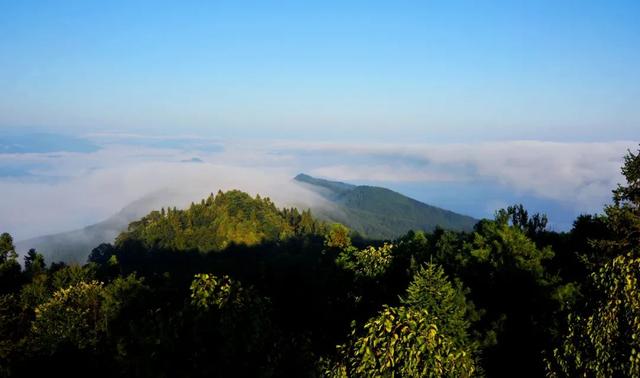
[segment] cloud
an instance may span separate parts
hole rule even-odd
[[[240,189],[255,195],[269,196],[280,206],[312,204],[327,205],[320,197],[290,181],[295,172],[287,167],[274,164],[269,158],[262,158],[261,165],[248,165],[246,160],[257,161],[248,150],[241,158],[234,153],[200,154],[200,163],[186,163],[182,161],[193,156],[191,152],[163,149],[136,148],[129,146],[113,145],[91,154],[62,153],[54,157],[40,154],[32,154],[10,157],[14,161],[32,161],[49,164],[47,170],[39,170],[27,179],[11,177],[0,178],[0,230],[11,232],[18,240],[40,235],[78,228],[103,220],[130,203],[148,194],[165,188],[180,195],[173,195],[165,205],[183,207],[218,190]]]
[[[620,168],[627,149],[637,148],[638,142],[626,141],[595,143],[565,143],[538,141],[512,141],[506,142],[468,144],[416,144],[412,145],[372,144],[367,145],[316,143],[281,143],[277,146],[282,149],[317,154],[332,154],[347,158],[357,156],[391,161],[395,164],[341,164],[319,167],[312,171],[322,176],[353,180],[388,182],[495,182],[515,191],[562,202],[587,211],[597,211],[610,197],[610,192],[622,179]]]
[[[188,144],[159,146],[145,143],[122,144],[111,134],[100,150],[87,153],[70,152],[54,153],[3,154],[3,165],[27,167],[29,175],[0,177],[0,231],[8,231],[19,239],[78,228],[105,219],[131,202],[160,189],[169,188],[181,194],[168,199],[167,205],[182,207],[220,189],[225,190],[235,188],[270,197],[280,206],[329,205],[315,194],[291,182],[291,178],[300,171],[323,177],[346,181],[385,184],[411,183],[417,185],[433,183],[475,186],[481,184],[498,185],[511,192],[547,199],[560,206],[571,207],[576,212],[597,212],[610,197],[610,192],[621,179],[619,169],[626,150],[637,147],[637,143],[627,141],[604,143],[562,143],[531,141],[467,144],[372,144],[318,143],[284,141],[222,142],[215,140],[198,140],[192,149]],[[483,197],[482,208],[507,201],[493,194]],[[208,142],[223,148],[207,148]],[[455,209],[476,216],[481,214]],[[188,162],[194,158],[200,159],[198,163]]]
[[[309,171],[312,175],[330,178],[334,180],[350,181],[389,182],[448,182],[463,181],[467,178],[445,172],[433,171],[406,166],[400,166],[392,164],[356,165],[341,164],[339,165],[332,165],[315,168]]]

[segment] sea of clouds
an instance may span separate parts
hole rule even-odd
[[[103,220],[135,200],[162,189],[169,189],[182,194],[167,199],[167,206],[182,207],[213,192],[235,188],[270,197],[280,206],[306,206],[323,204],[320,197],[292,181],[292,177],[301,172],[325,178],[361,184],[381,185],[409,194],[425,202],[477,217],[490,217],[496,208],[518,201],[549,214],[557,228],[566,229],[576,214],[598,212],[609,202],[611,191],[621,180],[620,167],[627,149],[637,150],[638,142],[626,141],[595,143],[565,143],[538,141],[519,141],[466,144],[368,144],[265,140],[247,141],[225,141],[188,136],[176,137],[156,137],[120,134],[95,134],[84,137],[100,148],[89,152],[28,152],[0,154],[0,232],[10,232],[17,240],[79,228]]]

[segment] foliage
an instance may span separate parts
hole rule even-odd
[[[104,325],[100,304],[104,289],[102,283],[95,281],[81,283],[56,291],[50,300],[36,307],[35,316],[32,327],[33,339],[40,347],[53,352],[62,344],[69,344],[80,349],[93,349],[97,348]]]
[[[591,376],[595,377],[640,376],[640,259],[630,254],[626,256],[619,256],[591,276],[595,291],[592,301],[594,302],[585,315],[576,314],[570,315],[568,332],[564,337],[561,347],[554,350],[554,358],[549,363],[550,374],[554,376]]]
[[[510,206],[506,209],[502,209],[497,212],[496,217],[499,223],[503,223],[510,222],[512,226],[516,227],[525,233],[528,237],[533,237],[545,231],[548,221],[546,214],[534,214],[530,217],[528,212],[521,203],[518,205]]]
[[[0,236],[0,263],[4,263],[8,260],[17,258],[17,256],[13,242],[13,239],[10,234],[6,233],[2,233]]]
[[[486,264],[497,270],[506,269],[526,271],[538,279],[544,279],[544,261],[552,258],[555,253],[549,248],[538,249],[534,242],[529,239],[519,228],[509,225],[498,216],[497,221],[483,221],[479,222],[473,235],[473,240],[467,246],[474,261],[478,263]]]
[[[581,254],[586,267],[593,271],[585,285],[585,302],[568,316],[567,329],[553,355],[547,361],[547,369],[550,375],[615,376],[640,376],[639,340],[640,330],[640,288],[638,284],[640,277],[640,260],[638,256],[640,241],[640,152],[635,154],[629,151],[625,158],[621,171],[626,180],[626,185],[620,184],[613,192],[613,204],[605,207],[605,216],[579,219],[575,225],[583,225],[582,232],[588,235],[588,245],[585,253]]]
[[[90,263],[83,266],[76,264],[62,266],[53,272],[51,279],[51,284],[54,289],[61,289],[76,285],[83,282],[87,282],[95,279],[95,270],[96,266]]]
[[[148,247],[184,250],[196,249],[203,252],[223,250],[233,244],[257,245],[261,242],[283,240],[298,234],[311,233],[322,233],[325,225],[313,220],[308,210],[300,214],[297,209],[278,210],[269,198],[251,197],[246,193],[236,190],[225,192],[219,192],[198,204],[192,204],[187,210],[166,209],[152,212],[140,220],[131,224],[128,231],[118,237],[117,243],[121,244],[128,240],[138,240]]]
[[[269,302],[255,293],[251,288],[246,289],[238,282],[226,276],[220,277],[208,274],[196,274],[191,285],[191,305],[197,310],[193,329],[199,336],[195,341],[198,347],[194,355],[194,363],[204,371],[211,369],[211,373],[216,372],[227,371],[244,376],[262,375],[274,368],[267,363],[278,358],[274,350],[269,350],[269,343],[272,339],[273,326],[270,322],[270,309]],[[216,356],[212,365],[211,355],[202,355],[202,350],[213,350]],[[245,363],[244,368],[238,365]]]
[[[220,309],[224,307],[226,303],[230,300],[232,292],[232,280],[226,275],[221,278],[207,274],[196,274],[190,288],[191,292],[191,304],[201,309],[207,310],[211,307],[214,306]],[[238,287],[234,287],[234,291],[242,290]]]
[[[2,233],[0,236],[0,294],[13,292],[18,288],[21,283],[20,272],[21,268],[17,260],[17,254],[13,242],[13,238],[7,233]]]
[[[342,224],[336,223],[331,225],[329,232],[325,236],[325,241],[324,243],[326,247],[341,250],[351,247],[352,243],[349,234],[350,230]]]
[[[45,265],[44,256],[41,254],[36,252],[35,249],[30,249],[27,254],[24,258],[25,263],[24,264],[26,272],[30,275],[36,275],[45,271]]]
[[[611,234],[611,238],[598,241],[599,247],[612,257],[626,253],[630,251],[636,254],[640,254],[640,150],[635,154],[629,151],[625,158],[624,164],[620,171],[626,180],[626,185],[619,184],[617,188],[613,191],[613,197],[614,203],[604,208],[607,218],[607,224]]]
[[[354,329],[352,336],[356,338],[351,346],[342,348],[345,355],[344,369],[348,376],[377,377],[397,376],[406,377],[471,377],[475,370],[475,364],[468,351],[455,346],[451,339],[438,330],[432,315],[427,310],[410,307],[392,307],[384,306],[378,316],[368,321],[364,326],[364,334],[358,338]]]
[[[359,249],[351,246],[342,250],[336,260],[337,265],[346,270],[353,272],[356,277],[372,279],[382,276],[390,266],[393,258],[393,244],[385,243],[379,247],[370,246],[363,249]]]
[[[51,294],[50,284],[48,274],[44,273],[37,274],[32,277],[30,282],[23,285],[20,291],[20,300],[22,308],[26,310],[34,309],[39,305],[47,301]]]
[[[0,376],[9,376],[11,372],[11,360],[18,351],[18,344],[20,337],[21,309],[20,310],[19,302],[14,294],[5,294],[0,296]]]
[[[402,301],[403,305],[425,310],[430,314],[441,333],[447,335],[459,345],[467,342],[467,330],[470,324],[468,318],[470,310],[463,291],[459,284],[455,287],[447,277],[442,267],[435,264],[430,263],[421,267],[414,276],[413,280],[409,285],[406,296]]]
[[[103,288],[101,310],[105,319],[110,323],[121,317],[134,302],[143,300],[145,296],[150,295],[150,288],[144,283],[144,279],[137,277],[134,273],[124,277],[118,277]]]

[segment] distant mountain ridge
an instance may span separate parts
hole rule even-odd
[[[332,221],[343,223],[368,238],[377,239],[392,239],[400,236],[411,230],[421,230],[430,231],[437,227],[459,231],[470,231],[478,220],[471,217],[426,204],[386,188],[365,185],[359,186],[341,182],[322,179],[313,177],[306,174],[300,174],[293,178],[337,206],[338,212],[322,208],[312,209],[317,216]]]
[[[310,208],[314,217],[325,221],[342,223],[368,239],[393,239],[402,235],[411,230],[432,230],[436,227],[453,230],[471,230],[477,221],[476,219],[423,203],[386,188],[371,186],[359,186],[341,182],[322,179],[299,173],[293,180],[297,183],[316,193],[326,200],[330,206],[302,203],[296,206],[301,210]],[[160,190],[131,203],[117,213],[103,221],[77,230],[42,236],[16,242],[17,250],[23,255],[32,247],[42,253],[48,262],[59,261],[83,263],[93,248],[102,243],[111,243],[133,223],[146,216],[152,211],[173,203],[185,202],[183,196],[168,190]]]

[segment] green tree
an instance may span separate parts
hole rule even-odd
[[[17,254],[13,243],[13,239],[9,233],[2,233],[0,236],[0,294],[13,292],[17,290],[22,282],[21,271],[21,267],[17,259]]]
[[[0,236],[0,263],[3,263],[9,260],[13,259],[17,259],[17,254],[15,250],[15,247],[13,243],[13,239],[10,234],[6,233],[2,233]]]
[[[88,282],[95,279],[96,264],[90,263],[83,266],[76,264],[72,264],[68,266],[63,266],[52,274],[51,282],[53,289],[61,289],[76,285],[82,282]]]
[[[25,271],[29,276],[33,276],[38,274],[44,272],[46,266],[44,256],[36,251],[35,249],[30,249],[27,254],[24,258],[25,264]]]
[[[496,270],[518,270],[529,273],[538,280],[545,280],[544,261],[550,259],[555,255],[549,247],[538,249],[535,243],[529,239],[525,233],[517,227],[511,226],[498,215],[495,221],[483,221],[479,222],[473,235],[473,240],[466,247],[475,263],[485,264]]]
[[[613,204],[605,207],[605,217],[585,218],[580,221],[590,227],[582,227],[586,234],[581,238],[589,241],[580,252],[585,261],[585,266],[594,270],[585,285],[584,296],[587,300],[583,307],[578,307],[568,318],[568,328],[559,347],[554,350],[553,356],[547,360],[549,375],[558,376],[566,375],[606,377],[613,376],[640,376],[640,284],[640,165],[640,154],[629,151],[625,158],[621,171],[626,180],[626,184],[620,184],[613,192]],[[607,231],[601,230],[603,222]]]
[[[613,204],[605,207],[606,221],[609,229],[612,234],[611,238],[607,240],[601,240],[597,243],[602,251],[611,257],[632,252],[636,254],[640,254],[640,151],[634,154],[630,150],[624,158],[624,164],[620,171],[626,180],[626,185],[620,184],[613,192]]]
[[[585,315],[575,314],[570,315],[568,330],[560,347],[554,350],[553,357],[548,362],[548,370],[551,376],[612,377],[640,377],[640,259],[630,254],[626,256],[619,256],[591,276],[594,289],[590,305]]]
[[[49,299],[51,292],[49,285],[50,285],[49,276],[44,272],[36,274],[31,278],[31,281],[23,285],[20,291],[20,301],[23,309],[30,312],[33,312],[37,306],[45,302]]]
[[[196,372],[204,376],[214,375],[229,376],[269,376],[277,362],[277,349],[274,344],[269,301],[256,293],[251,287],[245,288],[241,283],[226,276],[219,277],[211,274],[195,274],[190,289],[191,293],[190,310],[194,311],[193,334],[197,336],[192,340],[193,354],[192,363]]]
[[[460,283],[453,285],[440,265],[428,263],[417,271],[407,290],[407,294],[402,300],[403,305],[425,310],[431,315],[440,332],[452,338],[458,345],[467,344],[467,330],[469,326],[469,319],[471,312]]]
[[[331,248],[339,250],[343,250],[351,246],[350,230],[342,224],[336,223],[331,225],[330,229],[325,237],[325,247]]]
[[[0,296],[0,376],[11,376],[12,372],[12,364],[20,350],[19,345],[19,341],[22,337],[21,332],[22,325],[21,310],[18,300],[14,294],[5,294]]]
[[[437,321],[427,310],[410,307],[392,307],[384,306],[378,316],[369,320],[364,326],[364,333],[358,337],[355,328],[352,334],[352,343],[339,347],[344,361],[332,368],[330,375],[358,377],[471,377],[476,370],[475,363],[469,351],[456,345],[451,338],[441,332],[436,325]]]
[[[501,223],[510,222],[512,226],[516,227],[525,233],[528,237],[533,237],[545,231],[548,222],[547,215],[537,213],[530,216],[528,212],[521,203],[517,205],[509,206],[508,208],[499,210],[496,215],[496,219]]]
[[[95,281],[89,282],[80,282],[72,286],[60,289],[54,293],[50,300],[36,307],[35,312],[35,319],[32,325],[33,344],[49,353],[54,353],[60,345],[70,345],[80,350],[96,350],[105,326],[101,310],[101,302],[104,288],[102,283]]]
[[[499,374],[536,376],[544,373],[544,365],[539,355],[550,343],[550,316],[559,306],[553,295],[558,278],[546,272],[546,263],[553,259],[554,253],[550,247],[539,248],[519,227],[511,225],[508,220],[498,216],[495,221],[485,220],[478,222],[475,230],[463,247],[465,257],[462,261],[462,268],[458,268],[461,279],[470,290],[469,297],[482,315],[473,330],[482,346],[482,355],[484,371],[490,376]],[[521,366],[528,366],[527,373],[522,373]]]
[[[241,292],[243,291],[242,287],[233,281],[227,276],[219,277],[208,274],[196,274],[190,288],[191,292],[191,304],[197,308],[204,310],[208,310],[213,307],[220,309],[224,307],[229,301],[233,299],[232,294],[238,299],[242,297]]]
[[[363,249],[359,249],[352,246],[343,249],[336,259],[336,263],[341,267],[354,273],[357,278],[366,278],[371,279],[381,277],[388,270],[393,258],[393,244],[385,243],[379,247],[370,246]]]

